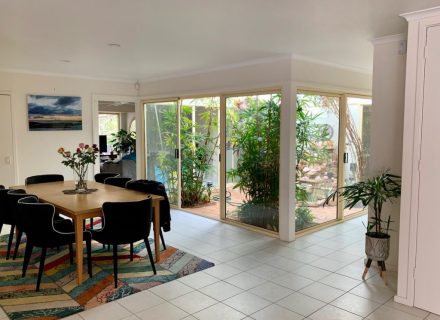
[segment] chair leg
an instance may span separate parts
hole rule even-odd
[[[114,287],[117,288],[117,283],[118,267],[118,263],[117,258],[118,260],[117,253],[117,245],[115,244],[113,244],[113,255],[114,273]]]
[[[154,274],[156,274],[156,270],[152,253],[151,248],[149,243],[148,238],[145,238],[144,240],[146,248],[147,248],[147,250],[149,258]]]
[[[29,239],[26,243],[25,253],[24,258],[22,270],[22,277],[26,277],[25,276],[27,269],[31,256],[33,248],[32,242],[31,244],[29,241]]]
[[[93,229],[93,218],[90,218],[90,229]]]
[[[13,260],[15,260],[17,256],[20,243],[21,243],[22,235],[22,231],[18,229],[17,230],[18,232],[17,233],[15,247],[13,256]]]
[[[43,247],[41,252],[39,269],[37,281],[36,291],[39,291],[40,287],[41,280],[44,269],[44,265],[45,261],[47,248],[45,247]]]
[[[133,261],[133,251],[134,251],[133,247],[133,243],[130,243],[130,261]]]
[[[164,239],[163,233],[161,227],[160,230],[160,236],[164,251],[165,249],[166,251],[166,245]]]
[[[8,242],[7,251],[6,259],[9,259],[11,249],[12,245],[13,237],[14,235],[15,225],[11,225],[10,233]]]
[[[86,248],[87,254],[88,272],[91,279],[92,276],[92,266],[91,249],[91,240],[86,240]]]
[[[71,243],[69,243],[69,252],[70,264],[73,265],[73,244]]]

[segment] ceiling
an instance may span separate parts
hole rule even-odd
[[[0,0],[0,69],[18,71],[51,73],[135,81],[177,76],[261,60],[291,55],[371,72],[372,64],[372,49],[371,40],[378,37],[406,32],[406,22],[397,15],[402,13],[439,6],[439,0],[183,0],[8,0]],[[121,46],[109,46],[112,42]]]

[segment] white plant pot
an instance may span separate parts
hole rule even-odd
[[[379,238],[370,236],[366,233],[365,244],[365,252],[369,260],[370,259],[371,259],[375,261],[384,261],[388,258],[389,254],[390,242],[390,236],[388,235],[384,238]]]

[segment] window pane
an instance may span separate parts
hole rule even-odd
[[[267,94],[250,96],[230,97],[226,99],[226,218],[277,232],[278,228],[279,190],[279,161],[280,139],[280,114],[281,98],[280,94]]]
[[[323,207],[323,203],[327,196],[337,187],[338,175],[338,146],[339,124],[339,98],[323,95],[297,94],[296,132],[296,205],[295,213],[296,231],[302,230],[337,218],[337,208],[336,203]]]

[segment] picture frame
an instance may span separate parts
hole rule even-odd
[[[82,101],[80,96],[31,95],[27,95],[27,99],[29,131],[55,131],[78,130],[82,130]]]

